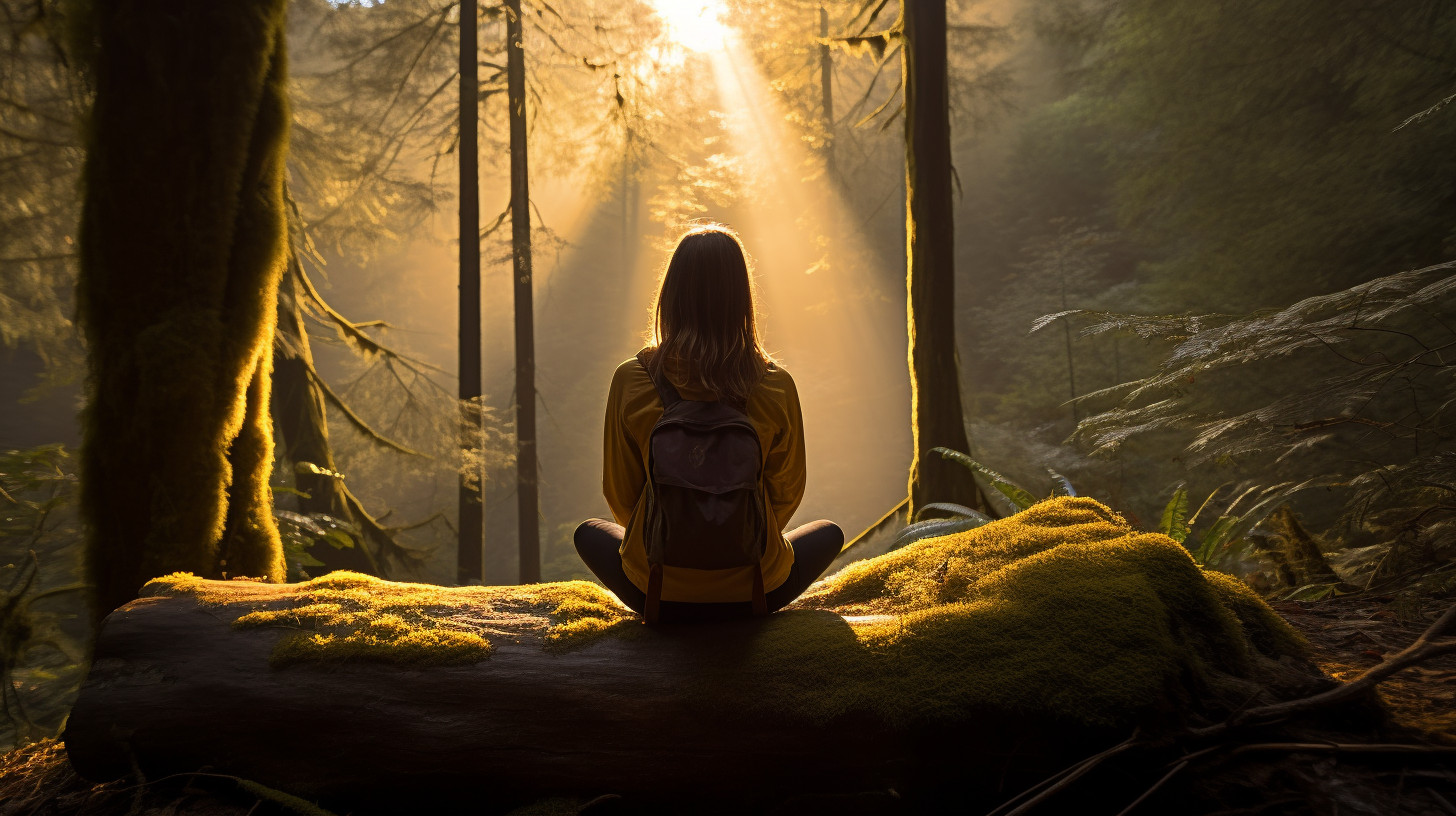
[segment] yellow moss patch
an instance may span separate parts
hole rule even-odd
[[[982,578],[1018,560],[1063,545],[1087,546],[1128,536],[1131,530],[1122,518],[1093,499],[1053,500],[1042,502],[1017,515],[968,532],[922,540],[897,551],[849,565],[834,576],[832,581],[816,586],[794,606],[833,609],[848,614],[894,613],[924,608],[961,597]]]
[[[593,584],[585,584],[598,590],[601,597],[589,600],[581,597],[570,599],[560,604],[551,614],[553,624],[547,632],[545,640],[549,646],[560,648],[580,646],[610,634],[621,636],[641,631],[641,621],[608,593]]]
[[[276,646],[271,659],[275,667],[303,661],[374,661],[418,666],[471,664],[487,658],[492,649],[490,635],[541,640],[558,647],[591,640],[635,618],[608,593],[593,583],[578,581],[514,587],[451,587],[386,581],[352,572],[336,572],[305,583],[286,585],[207,581],[182,572],[155,579],[144,590],[145,595],[193,594],[203,603],[241,609],[233,625],[239,628],[277,628],[288,631]]]

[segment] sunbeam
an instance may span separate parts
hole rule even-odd
[[[745,45],[730,38],[723,50],[708,55],[728,145],[745,170],[745,200],[723,216],[733,220],[755,260],[769,346],[796,376],[805,412],[811,472],[803,517],[834,509],[848,529],[861,530],[903,498],[908,457],[908,380],[904,365],[903,306],[871,273],[880,261],[860,238],[822,158],[792,131],[776,96]]]
[[[722,51],[729,37],[729,31],[722,21],[725,10],[720,0],[653,0],[652,6],[665,25],[667,36],[676,44],[690,51],[709,53]]]

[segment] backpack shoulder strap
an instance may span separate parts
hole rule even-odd
[[[751,398],[752,391],[760,385],[769,374],[776,370],[775,365],[771,360],[767,365],[763,374],[749,391],[749,395],[745,397],[742,401],[728,401],[727,403],[744,415],[748,415],[748,403]]]
[[[663,404],[665,410],[682,401],[682,397],[666,376],[665,369],[659,369],[659,376],[652,376],[652,369],[648,364],[649,348],[644,348],[635,356],[639,363],[648,374]]]

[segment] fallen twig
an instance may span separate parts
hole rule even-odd
[[[1118,816],[1126,816],[1135,808],[1160,788],[1170,779],[1185,768],[1190,764],[1190,760],[1184,760],[1175,766],[1136,799],[1125,808],[1119,812]]]
[[[1261,751],[1315,752],[1356,753],[1449,754],[1456,753],[1456,746],[1445,746],[1414,744],[1386,744],[1382,743],[1362,744],[1318,743],[1290,743],[1275,742],[1244,745],[1233,749],[1229,755]]]
[[[1352,680],[1327,691],[1308,697],[1245,710],[1216,725],[1189,731],[1189,735],[1198,738],[1216,737],[1238,727],[1273,723],[1300,714],[1348,701],[1365,693],[1388,677],[1402,670],[1434,657],[1456,652],[1456,637],[1440,637],[1456,625],[1456,605],[1453,605],[1408,647]]]
[[[1108,758],[1121,752],[1134,745],[1139,735],[1139,730],[1135,729],[1128,739],[1095,755],[1086,758],[1030,787],[986,814],[988,816],[1020,816],[1061,790]],[[1011,810],[1006,810],[1029,796],[1033,797]]]

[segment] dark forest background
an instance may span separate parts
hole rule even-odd
[[[1427,581],[1423,591],[1452,591],[1456,310],[1456,151],[1456,5],[1368,0],[1027,0],[949,4],[956,245],[956,345],[972,456],[1041,497],[1065,479],[1144,526],[1174,533],[1200,558],[1280,597],[1315,597],[1384,581]],[[542,579],[588,578],[569,541],[578,521],[607,513],[600,492],[601,414],[612,369],[640,347],[656,276],[678,230],[695,218],[721,220],[739,228],[758,271],[768,344],[798,380],[808,427],[810,490],[795,522],[831,517],[854,537],[904,499],[911,452],[905,346],[905,181],[897,44],[876,34],[896,19],[896,3],[730,0],[723,22],[735,33],[727,50],[706,54],[677,47],[651,4],[634,0],[529,2],[526,34],[534,236]],[[279,445],[272,484],[294,578],[331,552],[370,551],[390,578],[453,582],[457,483],[456,316],[457,7],[444,0],[343,4],[298,0],[290,7],[292,247],[275,348],[275,389],[286,387],[286,361],[308,359],[299,387],[324,406],[329,461]],[[18,688],[74,675],[86,625],[57,600],[79,579],[80,533],[73,502],[85,351],[73,321],[81,139],[89,89],[73,67],[64,1],[5,0],[0,77],[0,475],[5,493],[0,589],[36,595],[53,648],[11,665]],[[502,15],[487,9],[481,28],[481,192],[483,239],[485,582],[517,580],[511,248]],[[1276,539],[1312,538],[1334,573],[1303,572]],[[341,483],[349,492],[330,509],[302,498]]]

